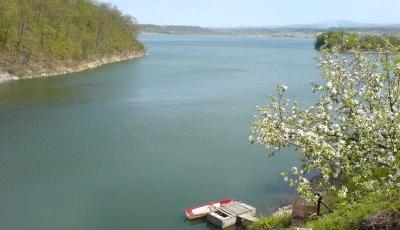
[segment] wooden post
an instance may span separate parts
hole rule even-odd
[[[314,194],[318,196],[317,207],[317,215],[320,216],[321,216],[321,210],[320,212],[321,207],[322,197],[319,193],[316,193]]]

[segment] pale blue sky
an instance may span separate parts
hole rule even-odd
[[[217,27],[250,26],[279,25],[313,23],[334,20],[348,20],[369,23],[400,23],[400,0],[101,0],[99,1],[112,3],[125,13],[136,17],[139,23],[144,23],[166,25],[195,25]]]

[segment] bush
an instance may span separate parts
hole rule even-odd
[[[24,68],[22,68],[22,67],[18,69],[16,73],[16,74],[19,78],[23,78],[27,76],[28,75],[28,71]]]
[[[400,229],[400,212],[397,210],[392,210],[389,209],[378,212],[377,214],[371,215],[365,218],[364,219],[361,223],[360,230],[384,229]]]

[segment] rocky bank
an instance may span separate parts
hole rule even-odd
[[[18,76],[15,74],[4,71],[0,69],[0,83],[10,82],[16,80],[27,79],[41,77],[46,77],[62,75],[66,74],[79,72],[90,69],[96,68],[103,65],[132,59],[144,56],[147,53],[143,52],[133,52],[135,53],[115,54],[111,55],[107,55],[103,57],[97,58],[91,58],[90,60],[76,63],[77,62],[69,61],[52,65],[52,67],[48,68],[42,67],[35,71],[31,70],[26,70],[26,75],[22,76]]]

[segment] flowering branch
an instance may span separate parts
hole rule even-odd
[[[339,177],[344,178],[343,183],[339,185],[332,185],[330,189],[345,197],[351,191],[355,197],[367,192],[381,192],[400,187],[400,158],[398,152],[400,145],[400,139],[398,133],[400,129],[400,55],[399,48],[390,47],[390,52],[382,51],[375,56],[359,52],[352,53],[351,57],[334,52],[324,51],[322,56],[319,60],[319,67],[322,72],[323,84],[311,83],[312,90],[320,95],[315,105],[303,109],[296,103],[290,104],[285,95],[288,89],[285,85],[277,85],[277,95],[271,97],[271,103],[263,107],[257,107],[258,114],[252,126],[252,134],[249,138],[250,141],[264,146],[272,150],[270,156],[282,149],[294,146],[300,151],[303,164],[301,169],[293,167],[289,176],[288,172],[283,173],[284,179],[297,188],[300,194],[307,198],[313,197],[310,184],[306,177],[307,173],[317,170],[327,183]]]

